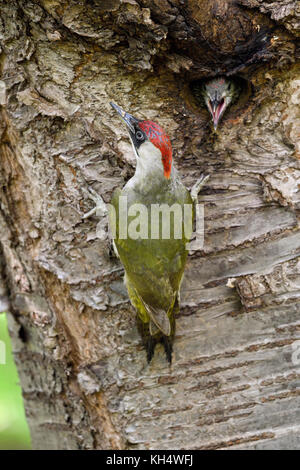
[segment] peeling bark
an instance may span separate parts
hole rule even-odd
[[[299,157],[300,91],[299,68],[299,6],[295,1],[227,0],[183,0],[112,0],[108,1],[6,0],[0,1],[0,168],[0,310],[10,308],[9,323],[34,448],[79,449],[202,449],[299,448],[299,314],[300,308]],[[203,250],[190,254],[182,290],[182,307],[178,318],[173,365],[169,368],[162,349],[157,348],[153,362],[148,366],[122,279],[123,269],[118,261],[109,257],[106,241],[96,238],[97,217],[83,221],[82,215],[92,207],[85,190],[91,185],[108,203],[113,189],[124,184],[133,173],[135,162],[125,130],[108,104],[112,99],[136,116],[157,120],[166,129],[173,143],[175,163],[188,187],[204,172],[212,175],[200,197],[205,206],[205,242]],[[213,135],[207,111],[196,106],[189,82],[217,74],[238,75],[248,83],[247,93],[228,111],[217,134]]]

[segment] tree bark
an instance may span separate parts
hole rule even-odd
[[[296,1],[228,0],[109,0],[8,0],[0,1],[0,102],[1,106],[0,247],[0,306],[10,309],[9,322],[34,449],[242,449],[299,448],[300,426],[299,366],[300,360],[300,246],[299,213],[300,206],[299,127],[300,82],[299,75],[299,7]],[[81,216],[93,206],[84,191],[91,186],[108,202],[114,189],[123,185],[133,173],[135,164],[126,130],[108,103],[112,100],[137,117],[157,120],[171,137],[175,164],[187,186],[191,186],[204,171],[212,176],[199,197],[205,208],[205,241],[203,249],[189,255],[181,296],[182,303],[177,322],[173,363],[169,367],[162,348],[158,347],[152,362],[148,365],[122,278],[122,265],[108,254],[106,242],[96,237],[97,217],[85,220]],[[224,118],[217,134],[213,134],[208,113],[197,105],[190,90],[191,81],[215,75],[239,75],[246,83],[244,93]]]

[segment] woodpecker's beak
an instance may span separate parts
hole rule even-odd
[[[139,122],[139,120],[135,118],[130,114],[126,112],[121,108],[117,105],[112,102],[110,102],[110,104],[118,113],[126,124],[129,130],[134,134],[135,134],[135,126],[133,126]]]
[[[223,99],[221,100],[223,101],[218,101],[216,100],[210,101],[210,109],[212,116],[214,127],[215,131],[217,129],[220,118],[225,108],[225,103]]]

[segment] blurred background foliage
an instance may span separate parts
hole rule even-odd
[[[26,422],[22,395],[17,370],[12,355],[10,338],[8,333],[6,316],[3,312],[0,316],[0,450],[7,449],[30,449],[30,438],[28,426]],[[5,358],[4,357],[5,350]]]

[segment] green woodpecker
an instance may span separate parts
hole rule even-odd
[[[220,120],[229,106],[236,101],[240,92],[240,88],[236,82],[225,77],[217,77],[201,83],[197,82],[193,85],[193,92],[197,100],[204,100],[205,103],[212,117],[214,128],[216,131]]]
[[[182,183],[172,161],[172,150],[170,140],[159,124],[148,120],[137,119],[115,104],[111,103],[127,126],[136,160],[136,168],[134,176],[128,181],[122,189],[116,189],[112,197],[109,213],[109,219],[115,252],[120,259],[125,269],[124,281],[132,304],[137,312],[139,330],[142,335],[147,352],[147,358],[149,363],[154,353],[155,345],[160,342],[163,344],[168,361],[171,362],[173,341],[175,329],[175,314],[179,309],[179,292],[188,253],[187,245],[192,231],[193,203],[208,176],[200,178],[190,193]],[[169,227],[164,234],[163,224],[169,221]],[[186,230],[185,221],[190,229]],[[187,217],[184,211],[188,208]],[[135,230],[130,232],[133,225]]]

